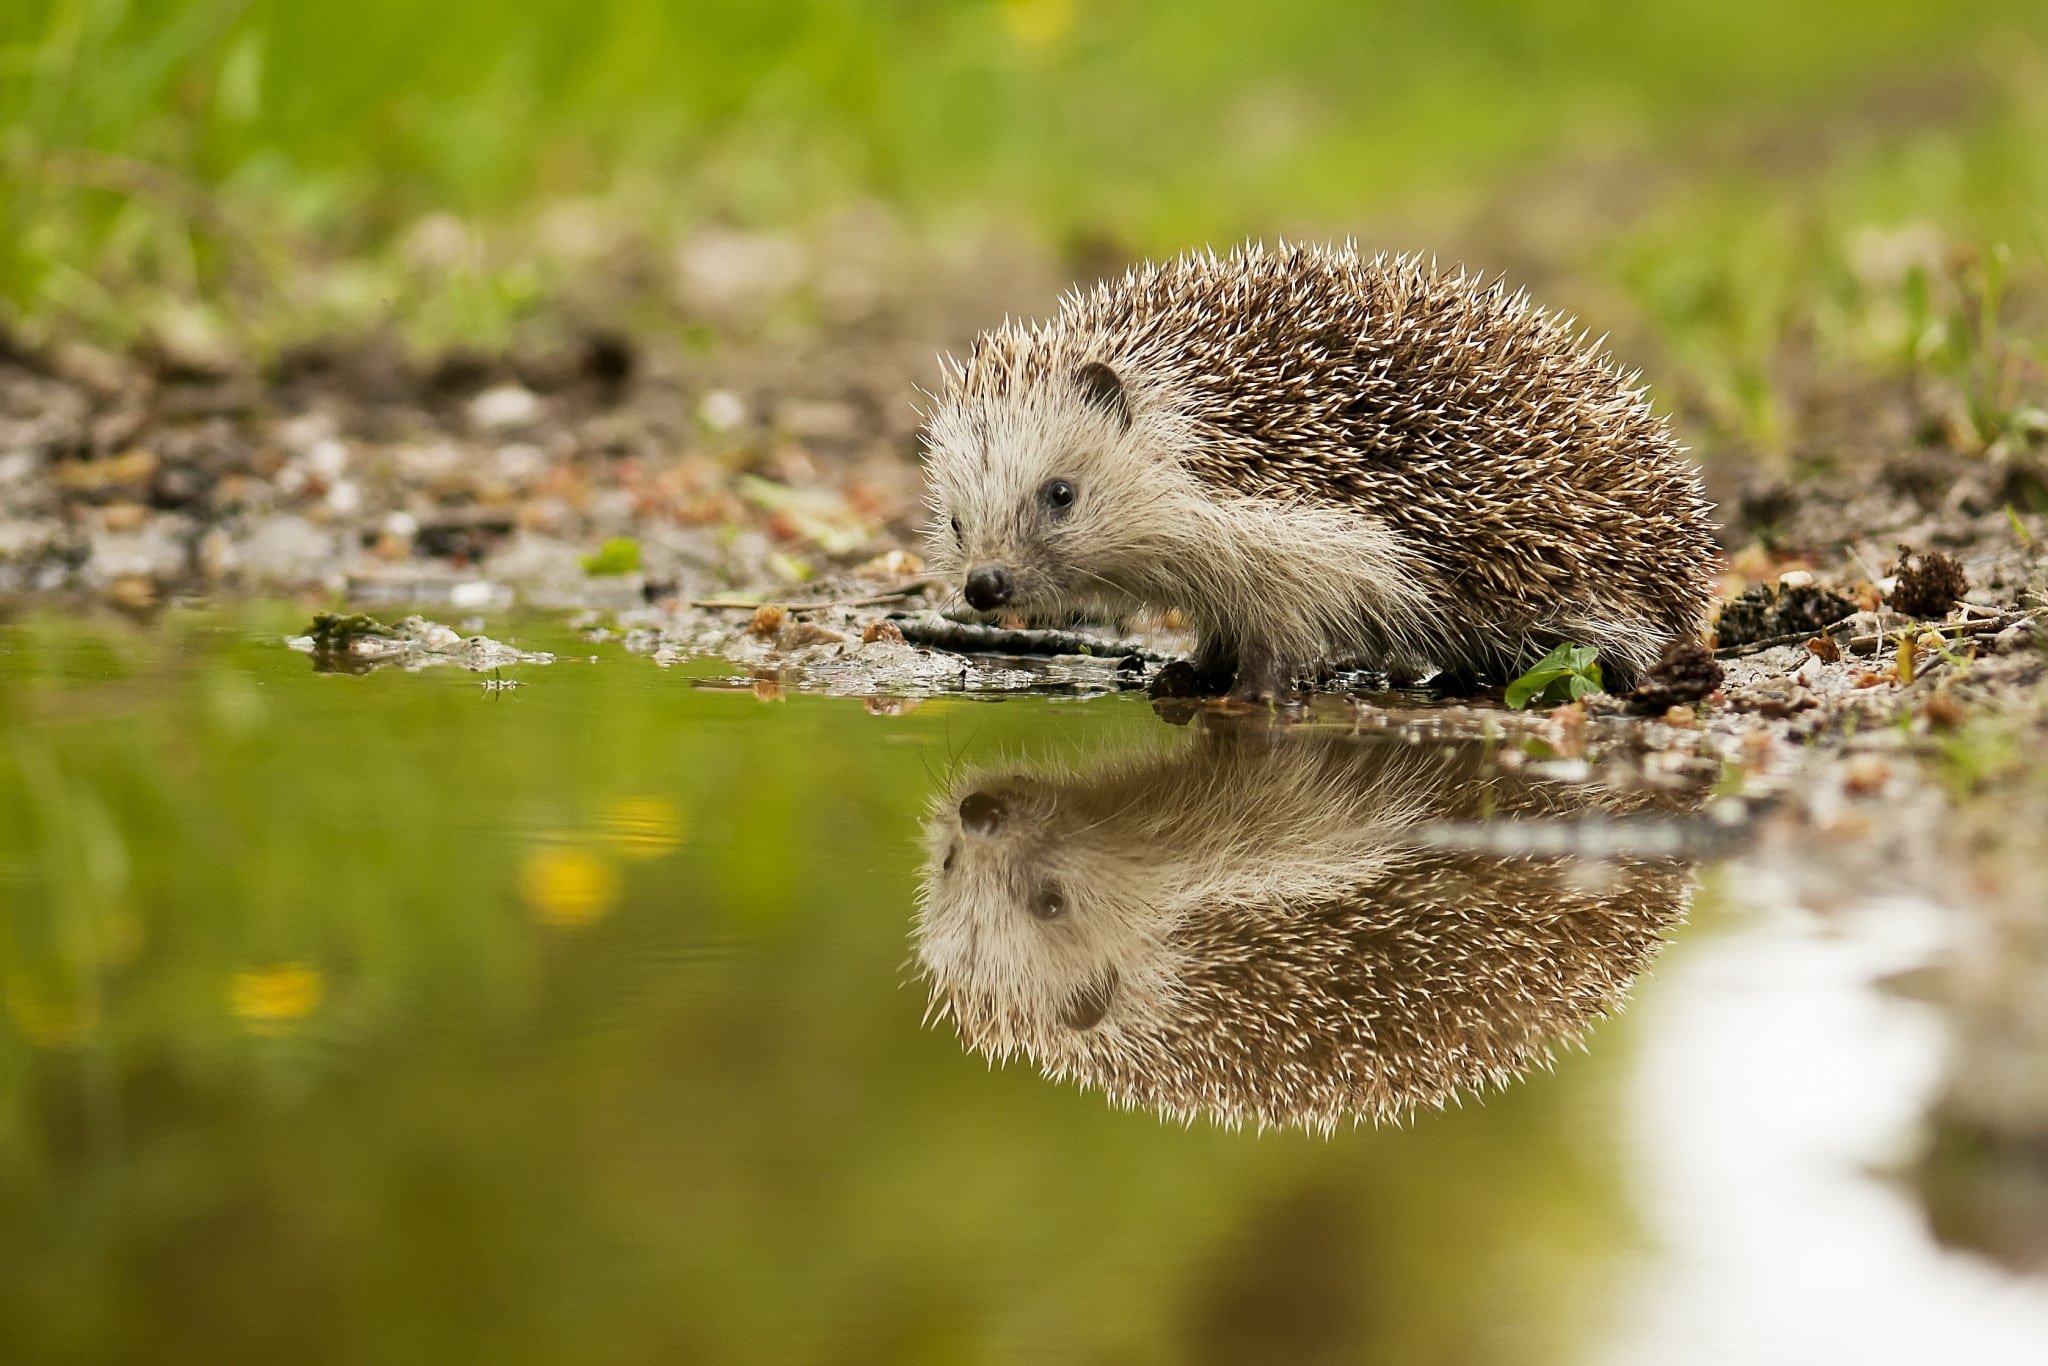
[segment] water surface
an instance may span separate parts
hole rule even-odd
[[[547,622],[491,622],[492,632],[559,661],[505,673],[323,674],[280,643],[306,615],[293,607],[179,613],[146,627],[49,615],[0,624],[0,1361],[189,1362],[1583,1361],[1638,1340],[1687,1356],[1688,1279],[1657,1179],[1674,1145],[1643,1076],[1675,1037],[1715,1052],[1715,1030],[1658,1021],[1662,984],[1712,950],[1721,916],[1695,906],[1676,864],[1522,862],[1518,891],[1466,926],[1498,938],[1513,909],[1630,914],[1639,930],[1586,957],[1585,942],[1516,932],[1523,958],[1507,990],[1466,992],[1434,1033],[1413,1028],[1432,1000],[1397,981],[1361,1019],[1408,1011],[1409,1036],[1431,1040],[1433,1068],[1486,1044],[1440,1112],[1427,1086],[1397,1096],[1335,1084],[1329,1135],[1222,1105],[1169,1105],[1023,1052],[991,1068],[950,1019],[923,1024],[931,993],[915,911],[957,831],[962,801],[990,781],[1049,783],[1073,795],[1139,770],[1166,854],[1130,881],[1132,906],[1163,905],[1203,735],[1163,725],[1140,698],[942,698],[909,707],[695,686],[727,666],[661,668]],[[1570,820],[1646,799],[1576,794],[1567,785],[1503,784],[1470,747],[1284,739],[1219,788],[1258,798],[1214,831],[1272,851],[1310,774],[1372,820],[1334,823],[1323,864],[1293,846],[1259,870],[1225,859],[1223,894],[1182,897],[1232,925],[1321,906],[1378,972],[1410,961],[1371,934],[1463,913],[1417,896],[1398,869],[1488,883],[1483,856],[1429,843],[1446,825],[1527,814]],[[1383,1080],[1385,1051],[1344,1044],[1293,1058]],[[1526,1010],[1544,970],[1579,982],[1569,1019]],[[1861,1183],[1925,1241],[1897,1194],[1837,1163],[1824,1179]],[[1068,888],[1074,912],[1113,882],[1100,866]],[[1071,873],[1080,825],[1047,846]],[[1110,801],[1094,830],[1145,812]]]

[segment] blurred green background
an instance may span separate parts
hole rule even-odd
[[[1521,0],[1248,6],[1205,0],[1154,6],[1131,0],[722,0],[421,6],[377,0],[337,7],[240,0],[17,0],[10,10],[4,114],[17,167],[87,151],[140,158],[208,192],[273,200],[303,225],[376,235],[429,208],[492,214],[541,196],[599,194],[635,178],[657,181],[684,209],[765,223],[805,218],[854,195],[876,195],[917,214],[1000,213],[1033,228],[1123,234],[1147,249],[1268,229],[1275,219],[1354,215],[1421,186],[1454,186],[1572,151],[1641,149],[1703,120],[1761,132],[1860,96],[1920,102],[1924,114],[1967,103],[1970,61],[2038,33],[2048,21],[2028,0],[1811,0],[1797,4]]]
[[[1945,387],[1934,409],[1966,447],[1998,441],[2038,380],[2048,254],[2048,10],[2033,0],[1683,0],[1652,6],[1582,0],[1150,5],[1131,0],[740,0],[316,5],[245,0],[12,0],[0,22],[0,293],[15,327],[123,337],[217,331],[258,350],[309,334],[395,323],[427,344],[500,344],[606,270],[624,276],[599,307],[666,325],[675,244],[708,227],[797,235],[829,261],[850,249],[822,224],[886,224],[899,290],[934,287],[969,243],[1035,241],[1082,274],[1139,255],[1279,233],[1355,235],[1368,245],[1441,251],[1546,287],[1549,299],[1630,340],[1672,402],[1705,428],[1769,449],[1794,441],[1808,371],[1908,373]]]

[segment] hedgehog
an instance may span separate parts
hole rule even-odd
[[[1501,856],[1448,837],[1446,822],[1607,815],[1671,799],[1549,784],[1490,771],[1476,743],[1425,753],[1406,743],[1302,729],[1254,742],[1198,732],[1194,743],[1163,753],[1113,754],[1080,773],[1028,767],[963,776],[939,797],[927,821],[927,854],[913,939],[935,1018],[950,1018],[964,1046],[997,1061],[1020,1053],[1047,1074],[1169,1116],[1328,1132],[1345,1121],[1384,1120],[1510,1081],[1613,1007],[1686,908],[1690,865],[1677,857],[1620,856],[1595,866],[1557,856]]]
[[[923,428],[933,565],[958,583],[969,607],[1039,619],[1177,610],[1197,632],[1192,667],[1210,690],[1269,700],[1345,666],[1464,693],[1513,677],[1562,641],[1597,647],[1610,686],[1625,688],[1675,639],[1700,636],[1712,595],[1715,537],[1700,480],[1639,383],[1566,319],[1493,281],[1408,256],[1363,256],[1353,247],[1247,245],[1225,256],[1193,253],[1066,296],[1050,321],[1008,323],[977,338],[964,361],[947,358]]]

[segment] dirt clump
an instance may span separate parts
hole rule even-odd
[[[1810,582],[1778,585],[1753,585],[1722,607],[1716,636],[1720,648],[1739,647],[1774,638],[1814,633],[1854,615],[1856,604],[1838,592]]]
[[[1897,582],[1889,600],[1893,609],[1905,615],[1922,619],[1938,619],[1947,615],[1969,591],[1970,583],[1962,564],[1953,556],[1936,550],[1918,554],[1902,545],[1896,570]]]
[[[1641,714],[1655,714],[1708,698],[1722,686],[1724,670],[1700,641],[1688,638],[1673,641],[1628,697],[1633,710]]]

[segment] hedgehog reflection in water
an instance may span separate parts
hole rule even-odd
[[[1444,751],[1300,729],[1271,734],[1201,733],[1177,754],[1113,759],[1086,773],[1018,771],[967,776],[941,796],[931,816],[915,938],[936,1016],[950,1016],[964,1045],[997,1060],[1022,1053],[1053,1078],[1071,1078],[1125,1106],[1327,1132],[1346,1120],[1384,1119],[1513,1079],[1615,1006],[1689,900],[1691,869],[1678,859],[1627,857],[1592,865],[1557,857],[1504,857],[1448,847],[1434,836],[1444,822],[1621,815],[1674,799],[1553,785],[1489,771],[1477,747]]]

